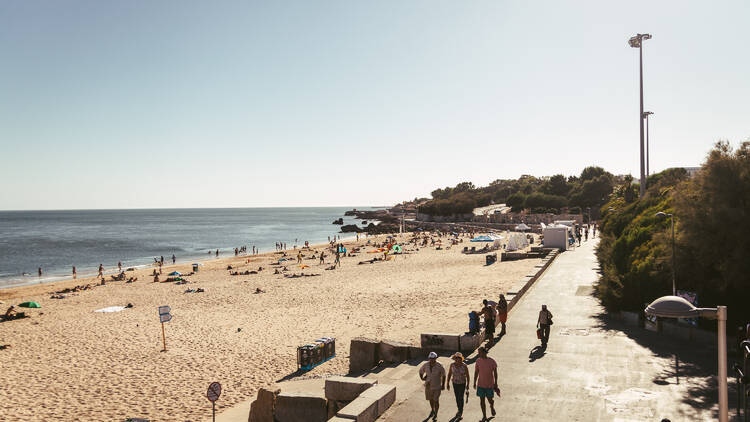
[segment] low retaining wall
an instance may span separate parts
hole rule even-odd
[[[396,387],[392,385],[377,384],[377,380],[372,379],[335,376],[325,380],[325,394],[284,392],[277,390],[271,391],[264,389],[259,390],[256,401],[252,402],[248,422],[325,422],[331,420],[352,420],[364,422],[373,422],[379,417],[395,402],[396,394]]]
[[[676,323],[663,319],[657,319],[656,327],[656,331],[667,336],[683,340],[708,346],[717,347],[717,333],[688,325]],[[638,313],[622,311],[611,315],[616,319],[630,326],[643,327],[644,323]],[[735,343],[734,338],[728,335],[727,337],[728,351],[732,348]]]
[[[420,338],[420,345],[418,346],[385,340],[381,341],[359,337],[352,340],[350,346],[350,362],[349,373],[368,371],[381,363],[401,363],[408,360],[424,360],[430,351],[451,353],[459,351],[466,355],[473,353],[485,339],[485,333],[483,329],[478,333],[474,334],[464,333],[421,333]],[[526,276],[513,286],[513,289],[505,294],[508,301],[508,312],[510,312],[523,295],[544,272],[558,255],[559,251],[555,250],[548,253],[532,274]],[[497,317],[494,324],[501,325]]]

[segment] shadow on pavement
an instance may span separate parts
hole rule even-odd
[[[529,362],[533,362],[545,356],[546,352],[546,347],[540,346],[535,346],[531,351],[529,355]]]
[[[654,377],[652,382],[657,385],[688,383],[688,396],[684,397],[682,401],[692,407],[700,409],[710,409],[718,404],[718,389],[716,377],[718,371],[717,352],[716,348],[671,337],[639,327],[632,326],[611,318],[605,312],[593,316],[597,321],[593,328],[603,331],[608,335],[618,335],[623,334],[634,341],[639,345],[652,351],[657,357],[670,360],[671,364],[663,368],[661,372]],[[737,393],[731,373],[728,373],[728,393],[730,406]],[[671,420],[678,420],[678,417],[689,418],[693,415],[671,415]],[[714,410],[713,415],[718,419],[718,412]]]

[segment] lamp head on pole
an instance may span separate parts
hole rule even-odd
[[[651,34],[638,34],[635,36],[630,38],[629,41],[629,45],[634,48],[638,48],[641,47],[642,41],[642,40],[646,39],[646,40],[651,38]]]
[[[643,113],[643,117],[645,118],[649,118],[647,117],[654,114],[654,113],[650,111],[647,111]]]
[[[672,217],[672,214],[670,213],[658,212],[654,215],[657,217],[662,217],[660,218],[668,217]]]
[[[645,313],[652,316],[668,318],[691,318],[700,317],[717,318],[717,308],[697,308],[685,299],[678,296],[664,296],[655,300],[645,308]]]

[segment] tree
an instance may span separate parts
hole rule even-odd
[[[559,174],[551,177],[544,185],[543,189],[545,193],[552,195],[556,195],[566,197],[570,191],[570,187],[564,175]]]
[[[516,192],[508,197],[506,201],[506,204],[511,207],[513,212],[517,212],[523,210],[526,199],[526,195],[520,192]]]

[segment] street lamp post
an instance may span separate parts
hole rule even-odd
[[[646,188],[645,171],[645,163],[644,152],[645,148],[644,144],[643,97],[643,73],[642,50],[642,41],[652,38],[650,34],[639,34],[629,39],[629,44],[631,47],[639,49],[640,63],[640,111],[639,115],[640,131],[640,197],[644,197]]]
[[[719,398],[719,422],[728,422],[728,404],[726,330],[727,306],[718,306],[715,308],[696,308],[689,302],[683,298],[672,295],[659,298],[646,307],[645,312],[648,315],[666,318],[689,318],[704,317],[717,319],[718,337],[718,376]]]
[[[649,138],[649,116],[655,114],[650,111],[645,111],[644,114],[645,123],[646,137],[646,177],[650,176],[650,159]]]
[[[654,215],[660,217],[670,217],[671,223],[672,245],[672,291],[673,295],[676,295],[676,285],[675,280],[676,276],[675,243],[674,218],[673,214],[669,213],[659,212]]]

